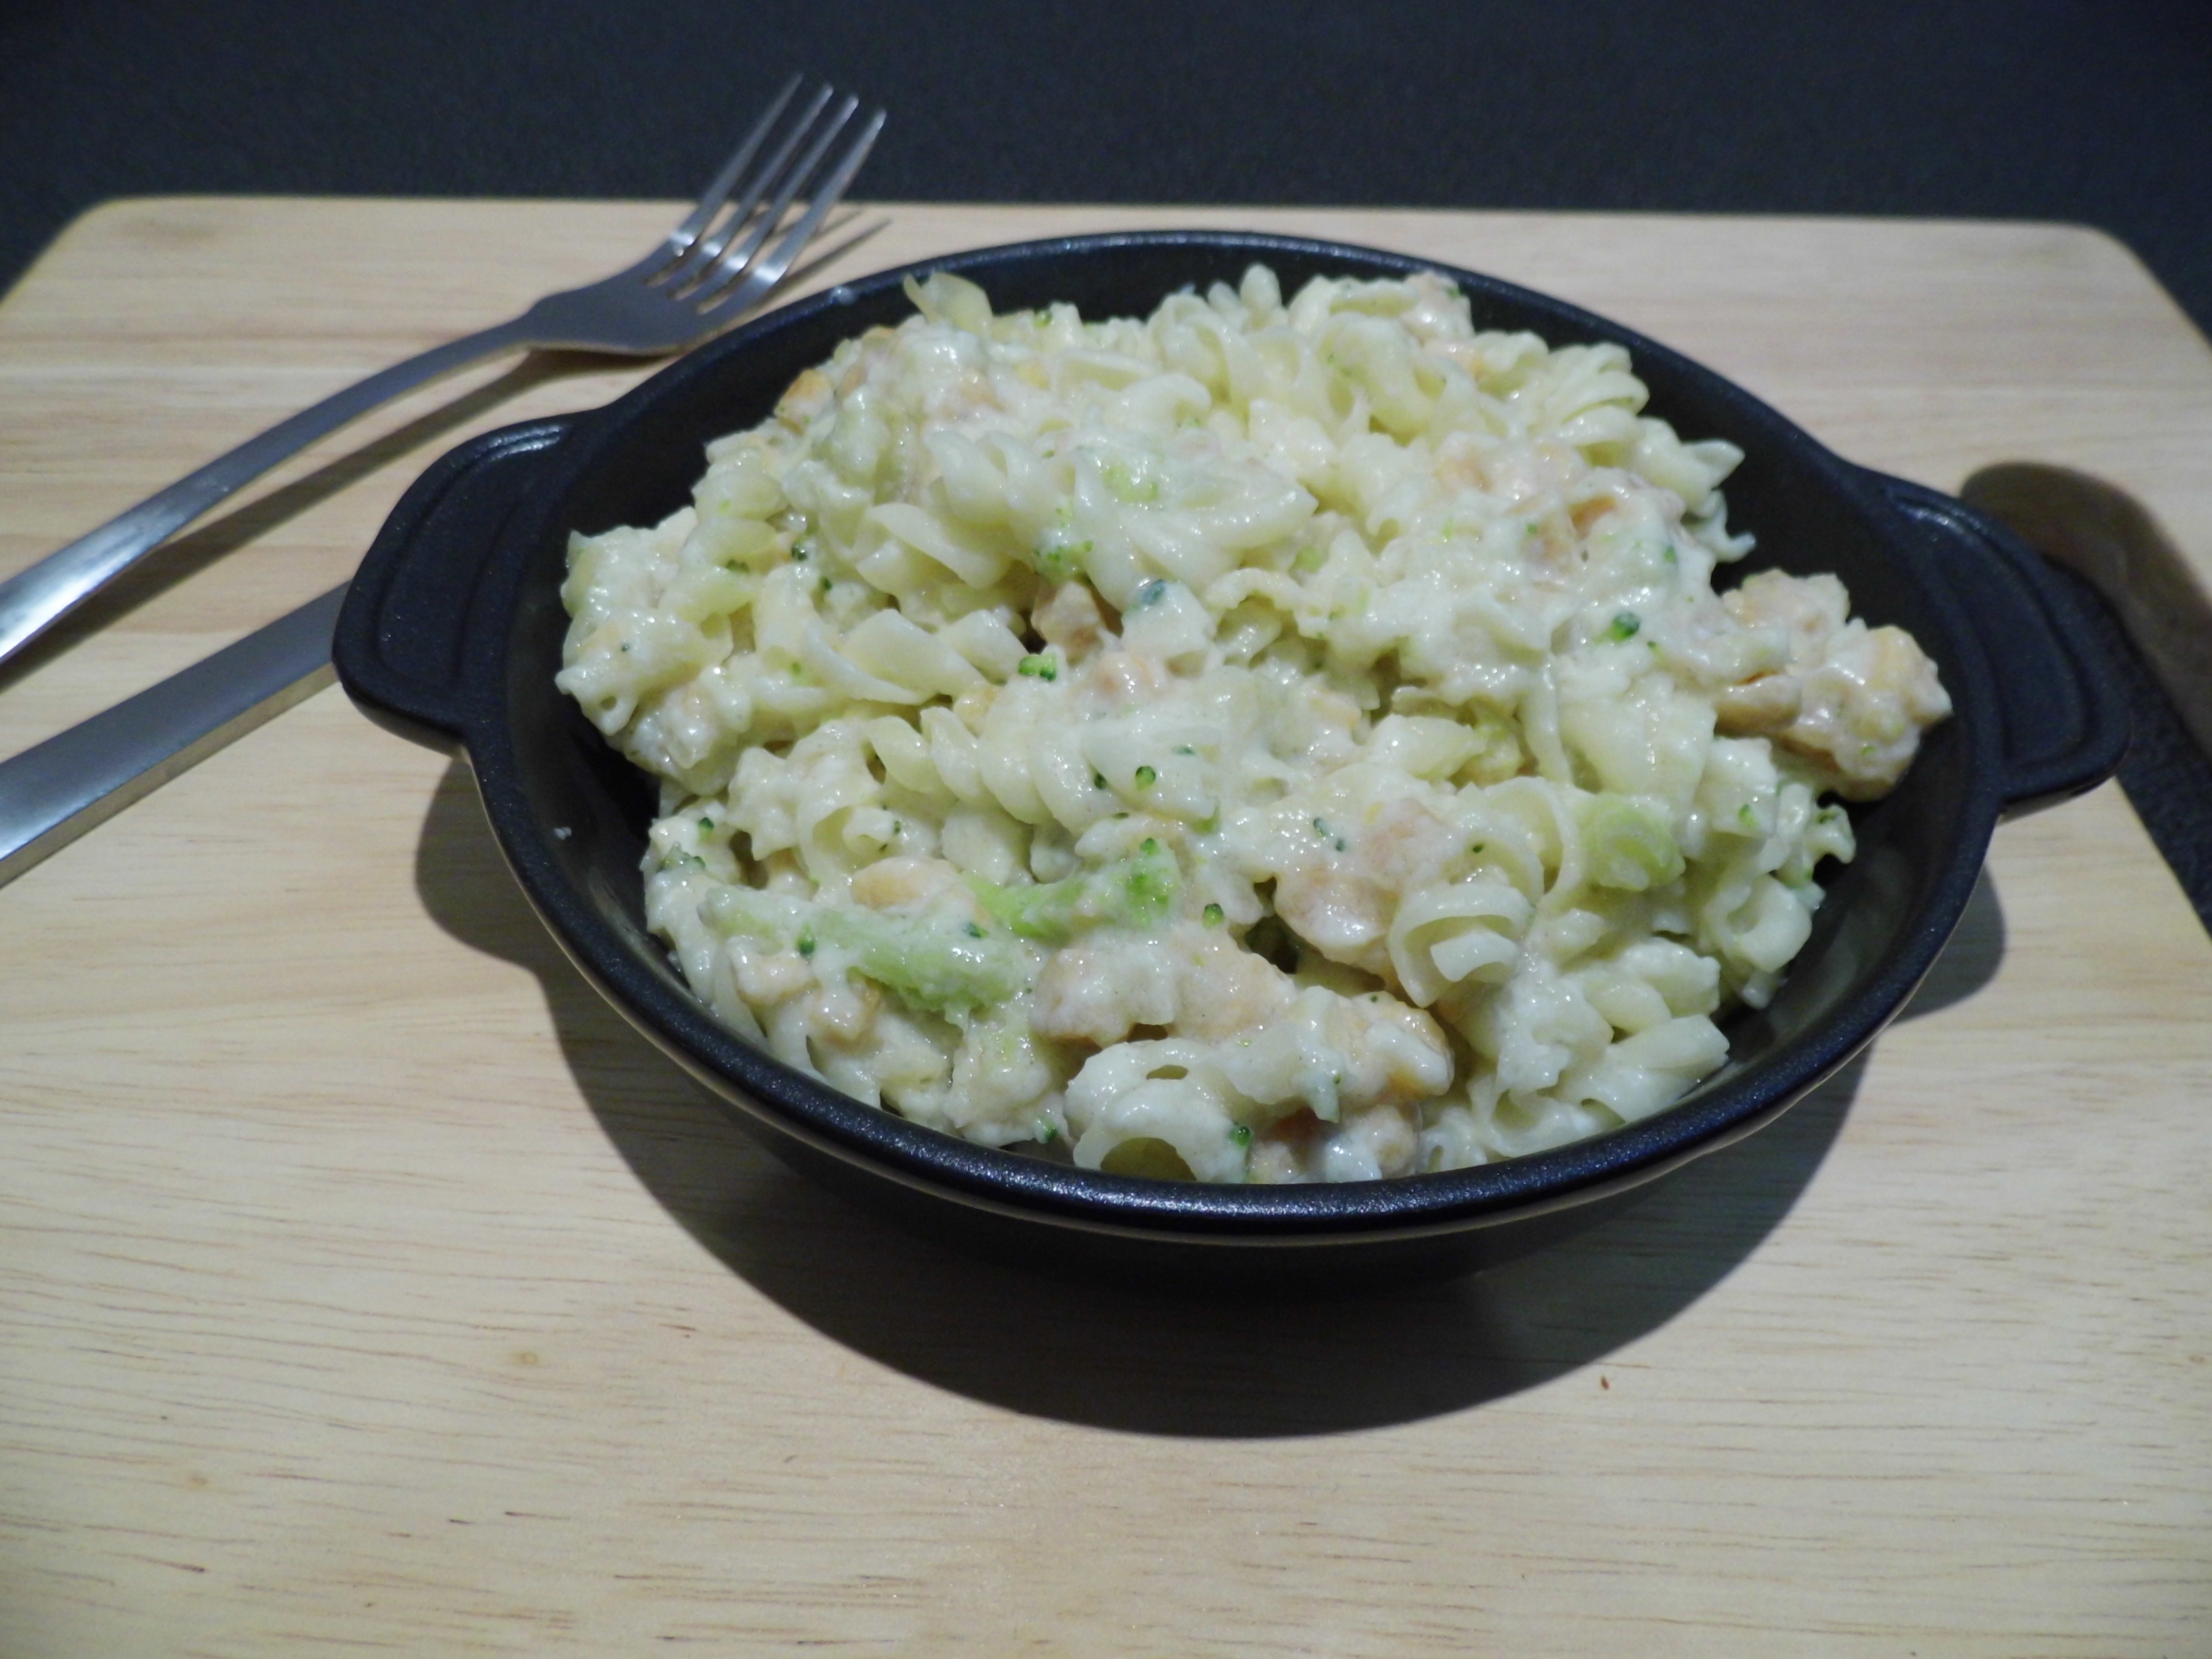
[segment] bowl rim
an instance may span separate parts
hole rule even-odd
[[[1632,330],[1549,295],[1426,258],[1316,239],[1249,232],[1180,229],[1057,237],[937,256],[843,283],[771,312],[667,367],[611,404],[580,416],[539,459],[539,482],[499,538],[479,599],[497,618],[498,665],[474,662],[463,741],[502,852],[532,905],[574,962],[621,1012],[709,1090],[775,1130],[902,1183],[971,1206],[1085,1231],[1232,1243],[1320,1243],[1358,1237],[1404,1239],[1490,1225],[1579,1204],[1656,1177],[1755,1131],[1844,1066],[1899,1012],[1933,963],[1969,901],[1998,812],[1991,721],[1972,720],[1961,750],[1967,775],[1949,853],[1889,954],[1856,994],[1755,1060],[1642,1120],[1557,1147],[1463,1170],[1364,1181],[1274,1186],[1172,1182],[1105,1174],[981,1145],[863,1103],[757,1049],[636,955],[568,878],[532,818],[501,687],[529,555],[550,535],[567,538],[563,481],[580,479],[649,410],[781,337],[940,270],[971,276],[1043,259],[1176,247],[1331,261],[1376,275],[1433,271],[1462,287],[1547,317],[1540,332],[1622,343],[1636,362],[1698,381],[1746,424],[1763,428],[1881,532],[1889,556],[1960,647],[1943,664],[1960,718],[1995,695],[1967,618],[1899,552],[1912,535],[1875,480],[1735,383]]]

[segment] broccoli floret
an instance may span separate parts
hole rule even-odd
[[[993,1006],[1019,993],[1026,983],[1025,960],[1012,943],[957,921],[853,911],[737,887],[726,887],[711,895],[703,908],[708,922],[726,934],[740,934],[811,957],[826,950],[846,960],[850,968],[916,1008],[934,1012]]]
[[[1685,869],[1685,860],[1662,816],[1630,797],[1606,792],[1591,797],[1579,810],[1589,879],[1595,885],[1637,892],[1675,879]]]
[[[974,878],[969,884],[990,914],[1018,936],[1049,944],[1064,943],[1083,927],[1107,923],[1143,928],[1154,925],[1171,912],[1181,887],[1180,869],[1175,859],[1155,838],[1148,837],[1130,858],[1093,872],[1072,876],[1060,881],[1006,889]]]

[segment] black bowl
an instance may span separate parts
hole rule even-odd
[[[1945,496],[1850,465],[1741,389],[1659,345],[1578,308],[1487,277],[1450,270],[1482,327],[1533,330],[1554,344],[1610,339],[1628,348],[1658,413],[1688,437],[1730,439],[1747,458],[1727,486],[1732,522],[1759,538],[1746,567],[1837,573],[1863,617],[1906,627],[1938,664],[1957,712],[1930,733],[1903,786],[1856,817],[1859,857],[1832,878],[1811,939],[1771,1006],[1729,1023],[1730,1060],[1678,1104],[1640,1123],[1553,1151],[1462,1171],[1359,1183],[1247,1188],[1114,1177],[972,1145],[854,1101],[748,1046],[696,1002],[642,921],[641,862],[654,791],[554,687],[567,620],[558,597],[568,532],[655,521],[688,500],[707,439],[763,421],[792,379],[851,335],[908,313],[901,278],[948,269],[979,283],[1002,310],[1073,301],[1089,317],[1146,314],[1169,293],[1271,264],[1290,293],[1314,275],[1395,277],[1437,265],[1385,252],[1274,236],[1176,232],[1067,239],[969,252],[867,278],[782,308],[678,362],[604,410],[496,431],[458,448],[418,481],[392,514],[353,583],[336,631],[335,661],[346,690],[373,719],[469,757],[500,844],[531,902],[576,964],[612,1003],[791,1164],[850,1194],[1011,1260],[1091,1266],[1187,1282],[1255,1276],[1306,1283],[1462,1271],[1522,1252],[1606,1212],[1638,1188],[1767,1122],[1846,1062],[1896,1014],[1935,960],[1966,905],[1997,819],[2079,793],[2110,775],[2127,743],[2125,706],[2063,586],[2006,531]]]

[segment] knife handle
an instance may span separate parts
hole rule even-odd
[[[0,764],[0,884],[5,884],[189,767],[332,682],[329,646],[346,588],[341,585],[193,665]]]

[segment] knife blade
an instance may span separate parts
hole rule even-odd
[[[331,647],[335,623],[347,588],[343,584],[192,665],[0,764],[0,885],[9,882],[193,765],[333,682]]]

